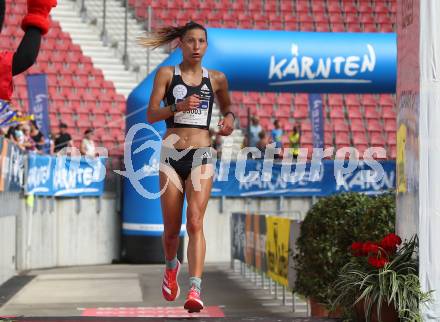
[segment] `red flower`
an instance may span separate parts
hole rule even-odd
[[[384,237],[380,243],[381,247],[387,251],[393,253],[395,253],[397,250],[397,246],[401,244],[402,242],[401,238],[393,233],[390,233]]]
[[[363,249],[364,254],[371,254],[369,253],[377,254],[379,250],[379,245],[375,244],[371,242],[367,242],[363,244]]]
[[[374,267],[379,268],[383,268],[388,261],[385,257],[378,258],[374,256],[370,256],[368,259],[368,263]]]
[[[357,257],[364,256],[365,256],[365,253],[363,251],[363,243],[359,242],[353,242],[351,246],[352,255]]]

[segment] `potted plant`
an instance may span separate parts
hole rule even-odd
[[[395,218],[395,196],[392,192],[373,197],[358,193],[342,193],[320,199],[310,209],[301,225],[301,232],[297,242],[296,252],[293,260],[297,277],[295,282],[294,291],[310,299],[312,306],[312,316],[326,316],[330,314],[324,310],[324,314],[318,314],[314,303],[319,303],[328,311],[338,294],[333,287],[341,268],[350,260],[350,255],[347,251],[353,240],[365,240],[369,238],[379,238],[388,232],[394,230]]]
[[[356,313],[357,321],[385,322],[410,321],[422,321],[419,308],[420,303],[428,300],[430,294],[421,291],[418,274],[418,240],[416,236],[402,244],[401,238],[392,232],[378,242],[354,242],[351,247],[352,258],[342,269],[335,283],[335,289],[339,294],[332,306],[352,307]]]

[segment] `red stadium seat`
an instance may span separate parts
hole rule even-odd
[[[361,118],[357,118],[355,119],[350,119],[350,127],[352,132],[365,132],[365,128]]]
[[[372,106],[366,106],[365,109],[365,118],[368,119],[379,119],[380,117],[379,113],[377,112],[376,107]]]
[[[382,132],[383,130],[383,128],[379,121],[376,119],[369,119],[367,122],[367,129],[370,133],[375,132]]]
[[[348,146],[351,145],[349,134],[348,132],[338,132],[336,136],[335,134],[335,144],[338,145]]]
[[[331,24],[331,30],[334,32],[344,32],[346,31],[345,27],[343,23],[335,23]]]
[[[390,158],[392,159],[396,159],[397,152],[396,145],[392,145],[391,147],[390,145]]]
[[[368,143],[368,141],[365,132],[354,132],[353,135],[353,143],[356,145],[367,145]]]
[[[293,113],[293,117],[296,119],[307,118],[308,116],[308,106],[303,104],[299,104],[301,105],[295,105],[294,111]]]
[[[312,126],[310,122],[310,120],[304,120],[300,123],[301,127],[301,131],[310,131],[311,133],[312,129]]]
[[[385,140],[382,134],[383,133],[374,132],[370,134],[370,145],[373,146],[384,146],[385,142]]]
[[[379,101],[381,106],[393,106],[395,105],[395,101],[393,96],[385,94],[381,94],[380,97]]]
[[[333,119],[344,119],[345,117],[343,107],[342,105],[338,106],[332,106],[330,109],[330,118]]]
[[[335,119],[332,124],[334,132],[347,132],[348,134],[349,130],[348,125],[346,124],[344,120],[340,119]]]
[[[384,130],[387,132],[395,132],[397,130],[397,126],[396,121],[395,119],[386,119],[384,123]]]
[[[352,122],[356,119],[362,119],[362,114],[360,109],[359,106],[350,106],[348,109],[348,117],[351,121]]]
[[[396,114],[393,108],[389,106],[384,106],[382,110],[382,117],[385,119],[396,119]]]
[[[391,132],[387,133],[387,145],[391,146],[392,145],[396,145],[397,140],[396,137],[396,133],[394,132]]]
[[[300,137],[301,145],[306,144],[313,144],[313,136],[311,132],[302,132]]]

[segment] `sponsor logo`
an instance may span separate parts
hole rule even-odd
[[[187,89],[184,85],[178,84],[180,85],[176,85],[173,89],[173,96],[177,99],[183,99],[187,94]]]
[[[376,65],[376,53],[373,45],[367,44],[365,54],[361,56],[338,56],[333,58],[329,57],[313,57],[301,55],[299,46],[293,42],[291,49],[291,57],[282,57],[277,61],[276,56],[271,56],[269,72],[269,85],[276,86],[294,84],[342,83],[371,83],[370,79],[360,79],[359,76],[366,76],[368,72],[374,72]]]

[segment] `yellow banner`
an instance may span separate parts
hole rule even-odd
[[[288,287],[288,268],[289,246],[290,223],[290,219],[279,217],[267,216],[266,219],[267,230],[266,239],[266,250],[268,266],[268,275],[275,281],[282,285]]]

